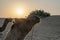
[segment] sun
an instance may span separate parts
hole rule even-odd
[[[17,16],[18,15],[23,15],[24,13],[24,9],[22,8],[18,9],[16,11]]]
[[[16,18],[27,18],[29,14],[29,13],[26,7],[15,7],[14,13]]]

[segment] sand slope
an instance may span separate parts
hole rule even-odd
[[[52,17],[42,18],[41,17],[41,22],[35,25],[31,32],[29,33],[25,39],[26,40],[60,40],[60,16],[50,16]]]

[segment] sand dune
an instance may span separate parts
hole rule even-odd
[[[26,36],[25,40],[60,40],[60,16],[50,16],[52,17],[42,18],[41,17],[41,22],[35,25],[31,32]]]

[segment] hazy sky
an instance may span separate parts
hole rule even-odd
[[[43,10],[47,12],[51,13],[51,15],[60,15],[60,0],[0,0],[0,17],[11,17],[15,16],[16,18],[16,16],[13,11],[14,11],[15,6],[17,9],[19,5],[20,8],[21,5],[25,5],[26,10],[33,11],[31,10],[39,9]],[[28,13],[27,11],[26,13]]]

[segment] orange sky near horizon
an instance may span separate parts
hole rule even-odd
[[[59,6],[60,1],[59,3],[60,0],[45,0],[47,1],[43,0],[0,0],[0,18],[5,18],[3,17],[8,18],[8,17],[13,18],[26,18],[24,17],[29,15],[31,11],[33,11],[37,9],[39,10],[40,9],[46,11],[44,12],[48,12],[52,14],[50,15],[60,15],[60,4]],[[20,9],[20,13],[19,11]],[[22,10],[23,12],[21,12]],[[18,11],[17,12],[17,10],[18,10]],[[23,10],[24,10],[25,11],[23,11]],[[21,13],[22,13],[22,14],[21,15]],[[24,14],[23,15],[23,13],[24,13]]]
[[[4,17],[5,15],[5,17],[18,18],[24,18],[29,15],[29,13],[30,9],[29,9],[28,5],[27,5],[23,3],[15,3],[17,2],[13,3],[7,4],[8,5],[3,8],[2,6],[2,8],[3,12],[0,13],[5,13],[1,16]],[[19,12],[22,11],[24,12],[18,14],[18,10]],[[24,14],[23,15],[23,13],[24,13]]]

